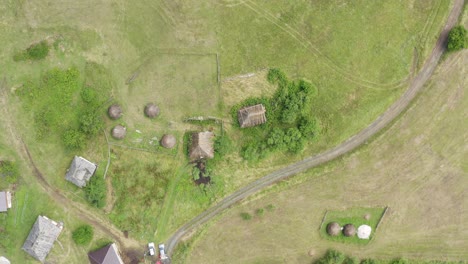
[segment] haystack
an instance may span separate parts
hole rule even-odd
[[[372,228],[368,225],[362,225],[358,227],[357,234],[358,238],[363,239],[369,239],[369,238],[371,234]]]
[[[346,224],[343,229],[343,234],[348,237],[354,236],[356,233],[356,229],[354,225],[352,224]]]
[[[150,118],[154,118],[158,116],[160,114],[160,110],[158,106],[152,103],[150,103],[145,106],[145,110],[144,111],[146,116]]]
[[[123,139],[125,137],[126,133],[126,128],[121,125],[118,125],[113,128],[111,133],[114,138],[119,139]]]
[[[330,222],[327,226],[327,233],[331,236],[336,236],[340,234],[341,228],[339,224],[335,222]]]
[[[176,140],[175,136],[174,136],[170,134],[165,134],[162,138],[160,142],[160,143],[163,147],[171,149],[172,148],[176,145]]]
[[[122,110],[120,106],[116,104],[112,105],[108,108],[108,114],[110,118],[115,120],[120,118],[122,114]]]

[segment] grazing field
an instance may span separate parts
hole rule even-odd
[[[468,97],[464,89],[468,84],[467,73],[468,52],[464,51],[450,56],[442,63],[429,84],[408,111],[388,129],[372,142],[346,157],[293,178],[250,200],[226,213],[202,232],[200,236],[192,242],[193,250],[189,252],[186,263],[198,262],[209,263],[282,263],[286,261],[296,263],[309,263],[323,255],[326,249],[334,248],[357,258],[392,259],[399,257],[420,260],[467,260],[468,234],[463,226],[468,221],[466,191],[468,180],[466,140],[467,136],[466,110],[468,106]],[[336,242],[322,238],[318,229],[326,210],[344,210],[350,207],[376,206],[389,205],[388,211],[372,241],[367,246]],[[245,221],[239,216],[240,212],[252,211],[273,203],[277,209],[261,218]],[[312,250],[317,254],[311,257],[307,253]]]
[[[4,142],[24,142],[36,166],[53,189],[97,216],[108,219],[140,242],[163,241],[179,226],[240,186],[286,164],[338,144],[360,130],[380,115],[405,90],[409,79],[418,69],[434,44],[451,4],[448,0],[385,1],[356,1],[350,4],[339,1],[246,1],[224,0],[193,1],[175,0],[49,1],[1,1],[0,8],[3,17],[0,26],[0,39],[3,43],[0,58],[2,90],[9,97],[4,106],[9,115],[4,116],[18,140],[4,138]],[[322,132],[321,137],[307,145],[304,151],[297,155],[278,153],[255,164],[245,163],[238,154],[240,147],[237,140],[242,135],[230,126],[230,108],[250,96],[272,95],[276,87],[266,82],[265,73],[268,68],[280,68],[292,79],[306,79],[318,88],[318,95],[313,98],[311,111],[320,121]],[[213,184],[208,188],[195,185],[186,158],[182,139],[186,131],[219,128],[215,125],[184,123],[183,118],[199,115],[217,116],[225,120],[224,132],[231,138],[234,145],[222,160],[211,164]],[[98,175],[103,175],[107,168],[108,205],[99,211],[87,204],[82,190],[64,180],[64,175],[74,155],[80,155],[100,165]],[[103,104],[97,113],[104,126],[91,137],[76,142],[86,143],[81,150],[72,150],[62,145],[66,128],[77,126],[79,112],[88,108],[80,103],[80,88],[94,88]],[[46,75],[52,70],[65,71],[71,68],[76,69],[80,76],[74,83],[71,101],[59,102],[61,90],[33,93],[36,99],[26,99],[31,88],[40,88]],[[46,112],[49,103],[53,109],[53,127],[37,138],[37,113]],[[106,116],[106,107],[115,102],[122,105],[125,114],[118,121],[110,121]],[[143,108],[147,102],[155,102],[161,107],[161,116],[153,121],[143,116]],[[175,134],[178,146],[172,150],[161,149],[157,143],[164,133]],[[120,141],[105,137],[117,123],[127,126],[127,139]],[[15,159],[24,146],[18,144],[0,149],[0,156]],[[38,180],[30,175],[20,182],[19,190],[36,189],[34,182]],[[44,53],[32,55],[30,46],[48,42],[49,50],[45,58]],[[70,250],[69,263],[80,263],[83,250]],[[57,204],[57,216],[69,213],[66,205]],[[135,201],[129,201],[127,188],[137,193]],[[49,258],[60,263],[60,254],[55,250]],[[21,262],[25,256],[16,254],[11,257],[13,262]],[[13,235],[15,245],[19,245],[23,238]]]

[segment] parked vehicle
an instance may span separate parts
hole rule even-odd
[[[148,244],[149,254],[152,256],[156,255],[155,254],[155,244],[152,242]]]
[[[162,259],[167,259],[166,253],[165,252],[165,248],[164,244],[159,244],[159,254],[160,254],[159,258]]]

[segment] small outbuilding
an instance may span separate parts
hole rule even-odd
[[[11,264],[9,260],[6,258],[2,256],[0,256],[0,264]]]
[[[112,243],[102,248],[92,252],[88,253],[88,257],[91,264],[124,264],[119,254],[119,252],[117,247],[115,243]]]
[[[160,109],[157,105],[153,103],[150,103],[145,106],[145,110],[144,111],[146,116],[150,118],[156,118],[160,113]]]
[[[214,157],[214,153],[213,140],[214,135],[212,132],[206,131],[204,132],[197,132],[192,134],[189,154],[190,160],[195,161],[195,160],[204,159],[210,159]]]
[[[89,161],[84,158],[79,156],[75,156],[65,176],[67,180],[71,182],[77,186],[81,188],[85,186],[90,179],[94,174],[97,168],[97,165]]]
[[[162,147],[170,149],[173,148],[176,144],[176,140],[175,136],[174,136],[170,134],[165,134],[162,138],[160,142],[161,146],[164,146]]]
[[[121,125],[118,125],[114,127],[111,132],[112,137],[114,137],[116,139],[121,139],[125,138],[126,134],[126,129],[125,127]]]
[[[12,207],[11,198],[11,193],[8,191],[3,191],[1,192],[0,193],[0,212],[7,212],[8,209]]]
[[[352,224],[346,224],[343,228],[343,235],[349,237],[354,236],[356,233],[356,229],[354,225]]]
[[[336,236],[340,234],[341,230],[341,228],[339,224],[335,222],[330,222],[327,226],[327,230],[326,228],[327,233],[331,236]]]
[[[358,227],[357,234],[358,238],[363,239],[369,239],[371,234],[372,228],[368,225],[362,225]]]
[[[63,223],[60,222],[58,223],[50,219],[45,216],[38,216],[38,217],[31,230],[22,248],[25,251],[34,258],[42,262],[44,262],[46,258],[53,246],[55,241],[63,230]]]
[[[258,105],[249,106],[242,108],[238,111],[238,119],[240,127],[243,128],[256,126],[264,123],[267,121],[265,113],[266,113],[265,107],[261,104],[256,104]]]
[[[110,118],[115,120],[120,118],[122,115],[122,110],[120,106],[116,104],[112,104],[108,109],[108,114]]]

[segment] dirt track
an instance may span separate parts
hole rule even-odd
[[[171,254],[176,246],[183,237],[202,224],[205,223],[224,210],[241,200],[278,181],[283,180],[298,173],[332,160],[353,150],[368,140],[388,125],[404,111],[422,88],[432,74],[436,67],[440,58],[444,52],[449,31],[457,22],[463,8],[464,0],[456,0],[445,25],[439,37],[435,46],[420,72],[412,81],[408,89],[402,97],[392,105],[389,109],[366,128],[346,141],[334,148],[314,156],[305,159],[301,161],[269,174],[255,181],[239,190],[227,197],[219,203],[202,213],[184,225],[175,232],[166,243],[168,253]]]

